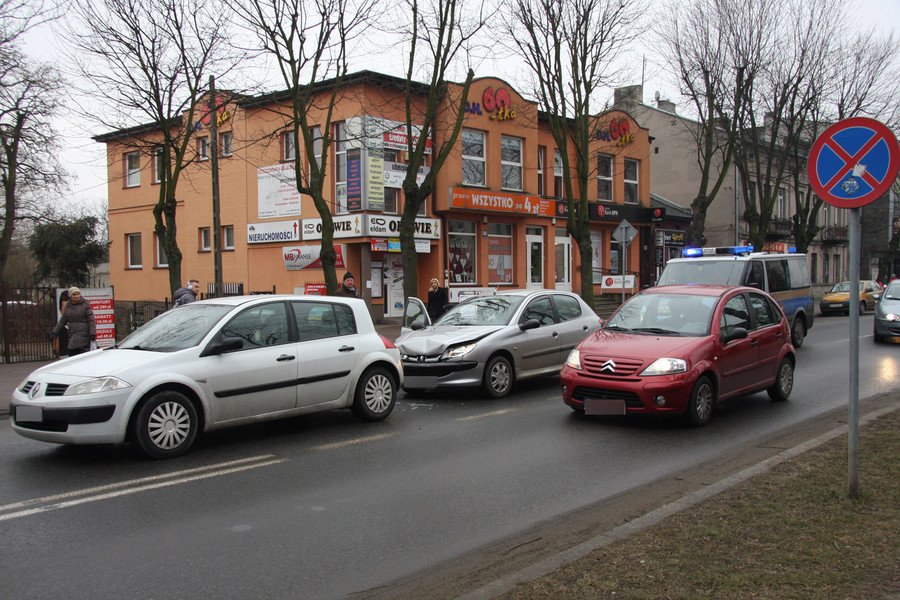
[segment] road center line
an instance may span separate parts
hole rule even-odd
[[[330,443],[312,447],[310,449],[319,451],[326,450],[330,450],[357,445],[371,442],[380,441],[390,437],[394,434],[386,433],[339,442]]]
[[[457,418],[456,421],[461,422],[473,421],[485,418],[502,415],[513,412],[513,409],[500,409],[498,410],[481,414]]]
[[[0,513],[16,510],[36,505],[51,504],[73,498],[102,494],[114,490],[136,486],[140,486],[147,483],[169,479],[180,478],[202,472],[222,470],[231,467],[264,461],[269,461],[264,464],[273,464],[274,455],[268,454],[188,469],[130,480],[48,496],[18,502],[0,506]],[[0,514],[0,520],[4,519]]]

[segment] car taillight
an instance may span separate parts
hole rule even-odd
[[[392,341],[383,335],[379,334],[379,336],[381,339],[386,349],[391,349],[396,348],[396,347]]]

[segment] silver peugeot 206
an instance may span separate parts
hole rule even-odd
[[[404,389],[409,393],[438,388],[482,387],[490,397],[499,398],[508,395],[516,381],[559,372],[570,351],[586,337],[601,328],[601,321],[593,310],[575,293],[543,289],[503,292],[492,295],[471,297],[455,305],[432,324],[422,300],[412,297],[407,300],[402,331],[396,342],[401,354],[404,372]]]

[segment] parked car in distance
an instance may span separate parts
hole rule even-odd
[[[650,288],[631,298],[615,312],[600,331],[586,339],[569,355],[560,377],[564,402],[576,411],[591,415],[620,415],[631,414],[684,415],[690,424],[700,426],[708,423],[716,404],[726,399],[765,390],[773,400],[786,401],[793,388],[795,360],[788,321],[778,304],[766,293],[754,288],[705,285],[680,285]]]
[[[451,308],[432,324],[422,300],[412,297],[407,300],[402,332],[396,343],[401,353],[405,375],[404,389],[410,392],[439,388],[458,388],[482,386],[489,397],[500,398],[509,394],[517,380],[558,373],[569,352],[587,336],[600,329],[601,321],[594,311],[577,295],[567,291],[542,290],[506,291],[491,295],[470,297]]]
[[[895,280],[890,282],[881,294],[875,306],[873,331],[875,343],[887,342],[887,338],[900,336],[900,280]]]
[[[823,316],[840,313],[848,315],[850,311],[850,294],[851,284],[848,280],[835,284],[822,298],[820,302],[820,312]],[[882,289],[875,281],[864,280],[859,282],[859,314],[863,314],[870,308],[874,308],[878,296],[882,293]]]
[[[200,431],[339,408],[349,408],[363,421],[383,420],[392,411],[403,376],[399,353],[393,343],[377,333],[365,303],[359,299],[305,296],[242,296],[199,301],[162,313],[115,346],[51,363],[33,372],[13,393],[10,412],[13,429],[24,437],[61,444],[89,444],[133,442],[150,458],[170,458],[186,452]]]

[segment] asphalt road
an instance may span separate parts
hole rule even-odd
[[[143,461],[130,447],[58,447],[20,438],[11,431],[8,420],[0,421],[0,545],[4,571],[0,584],[1,598],[331,598],[403,595],[391,582],[440,568],[506,538],[523,537],[540,524],[565,518],[636,489],[735,454],[846,405],[848,394],[847,317],[819,318],[799,354],[794,392],[787,403],[771,403],[764,393],[726,403],[704,429],[690,429],[666,420],[579,417],[560,402],[556,378],[523,384],[512,397],[495,402],[472,395],[440,395],[402,399],[386,423],[364,424],[343,411],[217,432],[200,439],[190,454],[170,462]],[[900,345],[874,345],[869,314],[861,322],[860,398],[900,389]]]

